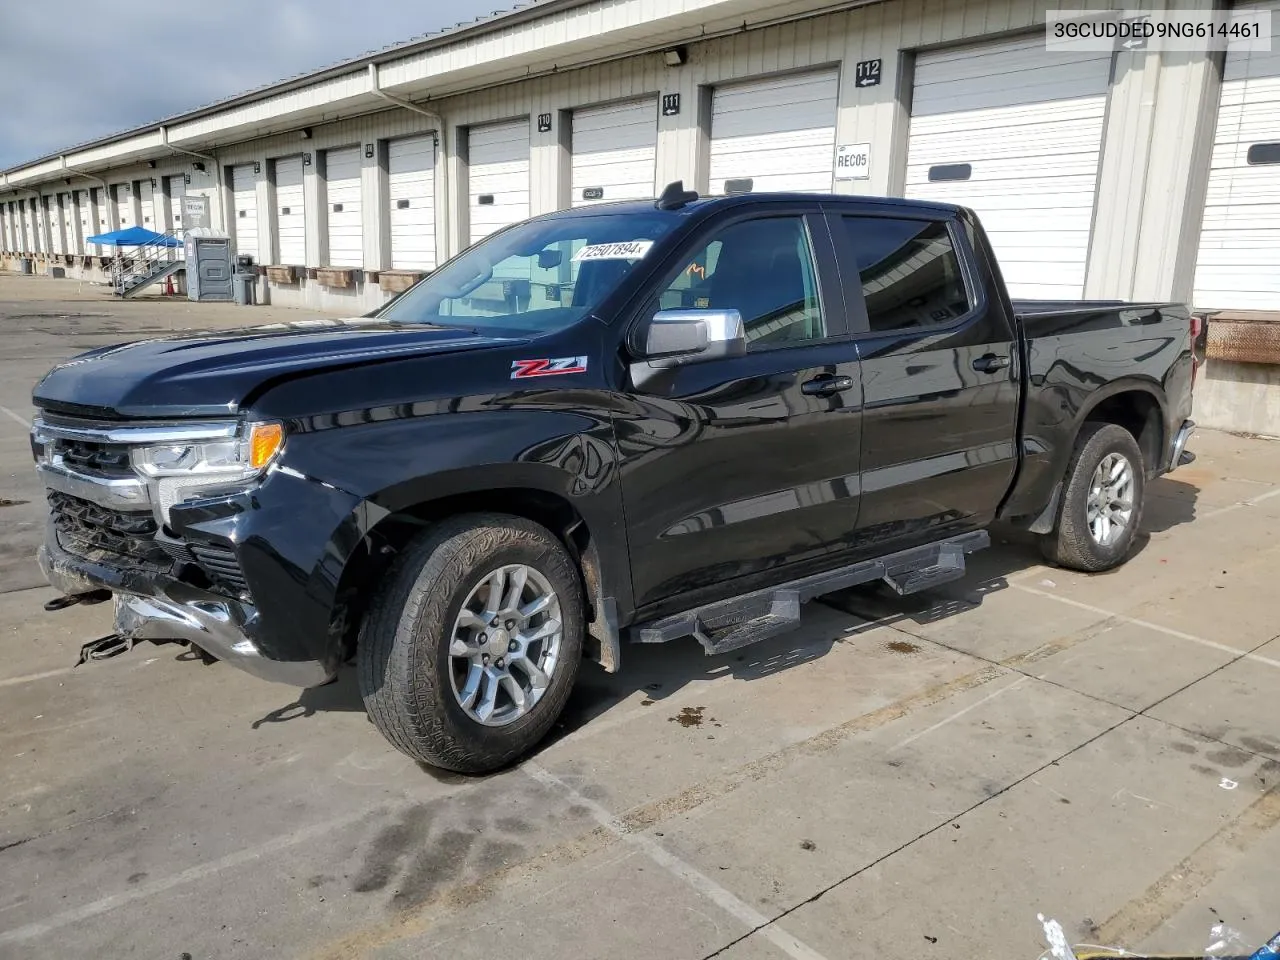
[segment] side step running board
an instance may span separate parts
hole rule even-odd
[[[901,596],[961,578],[965,572],[965,555],[990,545],[988,532],[979,531],[814,575],[774,587],[708,605],[638,626],[633,633],[641,643],[660,643],[691,635],[698,639],[708,655],[724,653],[786,632],[799,625],[801,605],[814,597],[883,578]]]

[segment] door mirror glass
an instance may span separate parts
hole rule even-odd
[[[670,366],[722,357],[742,355],[746,352],[746,342],[741,315],[737,310],[666,310],[656,313],[645,331],[643,357],[654,366]]]

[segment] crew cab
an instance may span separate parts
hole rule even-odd
[[[1046,556],[1064,567],[1097,572],[1124,562],[1138,531],[1147,481],[1186,461],[1199,320],[1178,303],[1011,302],[978,217],[964,208],[902,199],[753,194],[704,199],[674,183],[659,199],[568,210],[516,224],[470,248],[373,315],[153,339],[92,351],[53,368],[34,390],[33,450],[52,508],[40,562],[50,583],[70,597],[111,591],[119,635],[183,642],[259,676],[304,686],[324,683],[353,658],[369,715],[391,743],[415,759],[463,772],[493,770],[533,748],[560,713],[584,656],[612,671],[626,666],[625,642],[665,642],[692,634],[714,655],[794,627],[808,598],[880,578],[905,594],[964,575],[965,555],[988,544],[987,526],[1000,519],[1041,534]]]

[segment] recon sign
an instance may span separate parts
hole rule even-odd
[[[211,226],[209,202],[209,198],[201,195],[187,195],[182,198],[182,221],[185,229]]]

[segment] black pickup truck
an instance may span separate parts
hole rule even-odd
[[[181,641],[257,675],[305,686],[323,684],[353,657],[370,717],[393,744],[415,759],[465,772],[502,766],[538,743],[561,711],[584,656],[617,671],[624,641],[661,642],[692,634],[714,655],[793,627],[810,597],[880,578],[905,594],[963,575],[965,554],[988,544],[985,528],[998,518],[1042,534],[1046,556],[1065,567],[1096,572],[1124,562],[1141,519],[1145,482],[1185,462],[1199,320],[1175,303],[1011,302],[979,220],[964,208],[895,199],[763,194],[703,199],[673,183],[659,200],[605,205],[533,218],[473,246],[373,315],[147,340],[90,352],[54,368],[34,390],[33,449],[52,509],[40,560],[49,582],[69,596],[114,593],[117,631],[126,637]]]

